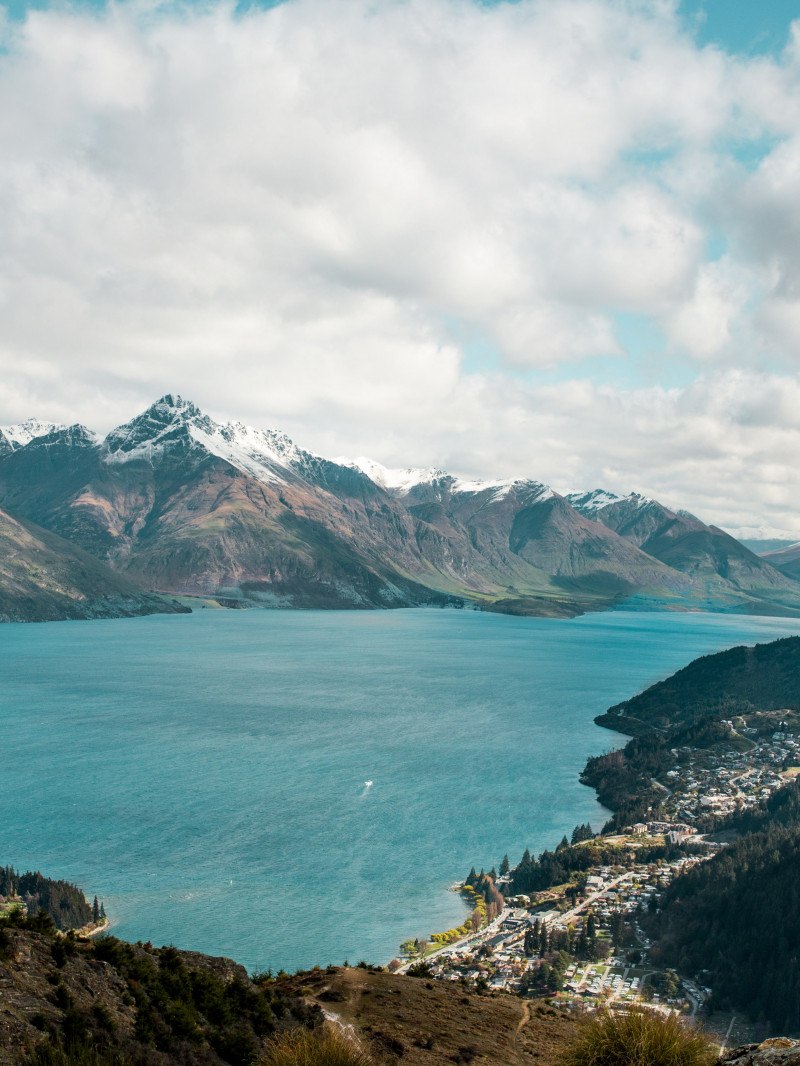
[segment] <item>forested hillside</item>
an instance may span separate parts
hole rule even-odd
[[[15,914],[0,920],[0,984],[2,988],[2,1022],[0,1026],[0,1062],[40,1066],[72,1063],[99,1066],[169,1066],[175,1062],[190,1066],[248,1066],[257,1060],[267,1038],[277,1032],[302,1027],[319,1027],[323,1018],[320,1009],[284,989],[281,983],[265,974],[250,980],[245,969],[230,960],[146,944],[130,945],[107,935],[93,942],[56,934],[46,914],[25,919]]]
[[[640,694],[611,708],[594,720],[599,724],[631,736],[688,725],[709,717],[729,717],[751,711],[800,707],[800,637],[789,637],[750,648],[739,646],[720,653],[700,657],[667,679],[652,686]]]
[[[670,965],[688,974],[706,971],[701,980],[713,988],[715,1006],[744,1011],[755,1020],[767,1020],[778,1033],[800,1032],[800,786],[796,781],[773,795],[764,808],[733,817],[731,825],[743,834],[709,862],[698,865],[674,881],[661,898],[661,911],[645,919],[656,942],[651,950],[651,959],[658,965]]]
[[[660,844],[634,849],[611,844],[599,837],[595,843],[591,841],[581,848],[569,847],[564,841],[554,851],[544,850],[536,860],[527,848],[521,860],[511,873],[511,893],[531,894],[567,882],[574,873],[585,873],[598,866],[628,865],[634,862],[654,862],[684,853],[679,849]]]
[[[800,708],[800,637],[789,637],[750,648],[742,646],[699,658],[670,677],[629,700],[612,707],[594,721],[610,729],[633,736],[623,748],[588,760],[580,779],[597,791],[600,802],[615,813],[606,828],[616,829],[641,820],[656,810],[664,792],[653,783],[679,762],[674,753],[679,748],[710,749],[717,745],[726,750],[746,750],[750,745],[729,723],[734,717],[767,711]]]

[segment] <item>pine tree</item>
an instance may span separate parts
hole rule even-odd
[[[100,918],[100,913],[99,902],[97,897],[95,894],[92,907],[92,918],[94,923],[98,925]]]
[[[510,867],[508,855],[505,854],[500,864],[499,873],[502,878],[507,875]]]
[[[584,925],[579,935],[577,945],[577,954],[582,959],[586,959],[588,955],[589,945],[585,925]]]

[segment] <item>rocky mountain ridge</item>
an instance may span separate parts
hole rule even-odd
[[[239,422],[217,423],[189,401],[167,394],[138,416],[101,439],[85,427],[30,422],[1,431],[0,446],[0,505],[76,544],[143,588],[270,606],[354,608],[463,603],[519,613],[567,616],[624,602],[644,608],[734,610],[774,614],[800,612],[800,583],[756,556],[719,529],[636,494],[624,498],[601,492],[563,496],[533,479],[467,481],[439,470],[390,470],[370,460],[328,460],[300,448],[281,432],[254,429]]]

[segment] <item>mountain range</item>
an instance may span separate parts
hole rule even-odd
[[[138,416],[101,438],[81,424],[66,426],[32,420],[0,430],[0,506],[33,537],[36,526],[93,557],[107,572],[141,590],[184,596],[213,596],[228,606],[360,608],[461,604],[514,613],[566,616],[623,603],[643,609],[699,609],[777,614],[800,613],[800,581],[756,555],[716,526],[635,493],[622,497],[599,490],[562,496],[536,480],[467,481],[440,470],[390,470],[367,458],[326,460],[300,448],[281,432],[254,429],[239,422],[217,423],[191,403],[167,394]],[[0,592],[6,593],[7,578],[0,572]]]

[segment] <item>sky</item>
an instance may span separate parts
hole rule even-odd
[[[275,4],[130,0],[76,3],[13,0],[0,13],[0,425],[34,416],[107,431],[167,392],[180,393],[214,416],[285,431],[303,447],[326,456],[366,455],[389,466],[432,466],[470,477],[532,477],[562,492],[596,488],[643,492],[744,536],[800,538],[800,20],[800,4],[707,0],[288,0]]]

